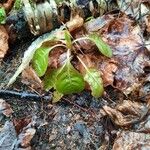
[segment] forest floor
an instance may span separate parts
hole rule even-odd
[[[60,101],[56,103],[52,103],[52,98],[53,90],[46,92],[31,81],[34,74],[27,73],[26,78],[23,75],[18,77],[15,83],[11,86],[7,87],[8,82],[19,66],[24,53],[37,37],[18,39],[14,42],[10,41],[6,43],[6,39],[11,36],[9,32],[7,36],[7,26],[0,25],[0,33],[1,37],[0,42],[1,45],[0,50],[0,58],[2,58],[0,69],[0,150],[88,150],[134,150],[141,149],[150,150],[150,45],[150,14],[147,15],[142,23],[129,15],[127,11],[123,12],[112,12],[91,20],[75,30],[71,33],[74,39],[81,38],[83,34],[96,31],[112,49],[113,55],[110,59],[98,53],[96,48],[90,42],[86,41],[79,42],[79,47],[76,47],[77,52],[84,63],[90,66],[96,66],[101,73],[104,85],[104,93],[102,97],[98,98],[93,97],[88,87],[80,93],[63,96]],[[62,53],[60,48],[57,53],[53,53],[51,65],[54,67],[59,64],[58,60]],[[74,58],[72,63],[76,69],[82,72],[83,68]],[[83,56],[79,49],[83,50],[84,54]]]

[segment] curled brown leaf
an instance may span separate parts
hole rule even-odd
[[[24,84],[32,86],[34,89],[38,89],[43,87],[41,79],[40,79],[32,68],[31,66],[27,67],[22,73],[22,83],[24,83]]]
[[[124,100],[122,103],[117,105],[116,108],[112,108],[108,106],[104,106],[103,108],[104,110],[107,114],[112,120],[116,124],[119,126],[129,126],[140,121],[148,112],[149,111],[149,107],[145,104],[136,102],[133,102],[128,100]]]

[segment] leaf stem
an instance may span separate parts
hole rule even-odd
[[[79,41],[84,40],[89,40],[91,39],[87,36],[83,37],[76,39],[72,42],[73,44]]]

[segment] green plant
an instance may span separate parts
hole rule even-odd
[[[22,0],[15,0],[14,4],[13,9],[18,10],[20,10],[23,6]]]
[[[6,17],[6,13],[4,7],[0,7],[0,24],[5,24]]]
[[[104,90],[103,86],[103,82],[99,71],[96,70],[96,68],[88,68],[80,58],[81,57],[77,56],[78,59],[85,69],[85,74],[81,74],[78,70],[77,71],[71,63],[71,57],[70,57],[74,44],[77,44],[78,41],[83,40],[89,40],[93,42],[97,47],[100,52],[107,57],[111,57],[112,55],[112,51],[108,45],[103,41],[101,37],[94,33],[77,39],[73,40],[70,34],[66,29],[64,32],[64,38],[63,40],[58,38],[53,38],[53,43],[57,43],[52,46],[48,46],[46,47],[41,45],[35,52],[32,61],[32,65],[38,76],[40,77],[44,76],[44,86],[47,91],[53,88],[55,90],[54,95],[54,102],[55,102],[59,101],[62,96],[66,94],[78,93],[79,92],[83,91],[85,87],[85,82],[88,83],[91,89],[92,93],[93,96],[97,98],[101,96],[102,96]],[[47,71],[48,66],[49,52],[58,47],[64,47],[67,51],[67,57],[64,64],[59,68],[55,69],[51,69]],[[58,42],[62,42],[59,45]]]

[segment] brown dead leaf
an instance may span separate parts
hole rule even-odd
[[[104,110],[107,114],[115,123],[116,124],[120,126],[128,126],[135,123],[139,121],[147,114],[149,110],[148,106],[142,103],[134,102],[128,100],[124,100],[122,103],[117,105],[116,108],[112,108],[108,106],[104,106],[103,108]]]
[[[147,32],[150,32],[150,15],[145,17],[146,28]]]
[[[79,40],[78,43],[77,41],[75,45],[74,45],[76,50],[81,51],[79,50],[84,50],[84,53],[92,52],[94,49],[95,48],[94,43],[93,43],[90,41],[86,39],[84,40]],[[86,34],[86,30],[85,32],[84,28],[82,28],[75,30],[72,34],[73,38],[76,39],[80,39],[80,38],[85,36]]]
[[[73,31],[78,28],[82,26],[84,22],[83,18],[78,15],[74,16],[71,20],[66,23],[66,25],[70,32]]]
[[[32,139],[36,132],[36,131],[35,127],[34,129],[35,123],[32,119],[32,122],[31,119],[27,120],[29,119],[24,119],[20,121],[21,124],[23,120],[23,124],[24,122],[25,124],[24,123],[21,130],[21,127],[20,129],[19,133],[20,132],[17,139],[17,145],[18,147],[16,148],[23,148],[23,150],[26,149],[31,149],[31,147],[30,143]],[[28,123],[29,122],[31,123]]]
[[[144,68],[150,66],[150,54],[148,51],[148,49],[143,47],[143,43],[144,39],[142,36],[141,29],[138,25],[136,25],[134,21],[130,19],[125,15],[121,13],[120,17],[115,15],[105,15],[101,18],[97,18],[104,21],[103,25],[97,22],[97,19],[87,22],[84,30],[83,28],[73,33],[74,38],[79,38],[83,36],[92,32],[96,32],[100,34],[104,41],[112,48],[113,52],[113,57],[109,59],[105,57],[100,54],[95,46],[90,41],[84,40],[79,41],[77,46],[75,45],[77,50],[84,50],[84,55],[81,60],[87,65],[88,65],[86,57],[93,63],[92,67],[97,68],[101,73],[103,80],[104,86],[112,85],[114,87],[118,89],[127,95],[134,91],[141,86],[141,76],[145,73]],[[83,72],[83,68],[80,63],[75,63],[76,68],[78,68],[80,72]]]
[[[83,55],[78,55],[80,58],[88,68],[97,68],[95,69],[99,70],[103,80],[104,86],[112,85],[113,87],[114,79],[114,74],[117,70],[117,62],[114,61],[116,60],[106,58],[106,57],[100,55],[102,54],[96,53],[91,53],[93,52]],[[85,69],[81,63],[79,62],[77,63],[76,63],[75,67],[83,74],[85,74]]]
[[[26,148],[30,146],[30,143],[32,139],[36,132],[37,131],[33,128],[29,128],[27,129],[19,135],[19,139],[21,147]]]
[[[64,49],[60,47],[57,47],[56,49],[50,52],[49,58],[49,62],[48,63],[50,67],[54,68],[58,68],[61,62],[61,60],[59,60],[60,56],[64,53]]]
[[[0,112],[7,117],[10,117],[12,115],[13,111],[10,105],[11,104],[6,103],[6,101],[2,99],[0,99]]]
[[[25,127],[31,122],[31,118],[23,118],[21,119],[15,119],[13,120],[13,124],[14,124],[17,135],[19,135],[24,127]]]
[[[113,51],[113,56],[111,59],[107,59],[104,57],[100,57],[99,56],[97,60],[94,61],[99,62],[99,66],[100,71],[104,73],[103,78],[104,78],[104,82],[108,83],[105,85],[108,85],[114,81],[113,87],[117,88],[126,94],[126,95],[130,93],[135,90],[135,89],[141,85],[140,77],[145,73],[144,68],[150,66],[150,54],[147,49],[142,46],[144,40],[142,36],[141,29],[138,25],[136,25],[134,21],[128,18],[127,16],[123,15],[120,17],[116,18],[116,17],[112,15],[111,20],[110,22],[110,17],[108,17],[109,22],[103,27],[98,30],[98,32],[105,42],[109,44]],[[86,30],[91,33],[91,31],[88,31],[88,27]],[[107,17],[105,17],[106,19],[107,21]]]
[[[8,50],[9,46],[8,48],[8,37],[9,39],[6,29],[5,30],[4,26],[0,25],[0,59],[4,58],[5,55]]]
[[[43,87],[41,79],[39,78],[31,66],[27,67],[22,73],[22,83],[29,85],[33,86],[32,87],[32,88],[37,89],[41,88],[40,89]]]
[[[149,115],[146,119],[139,124],[137,129],[135,130],[138,132],[140,132],[150,134],[150,117]]]
[[[144,150],[144,149],[146,150],[150,149],[150,138],[149,134],[139,133],[127,131],[122,131],[118,133],[117,138],[116,138],[113,146],[113,150]]]

